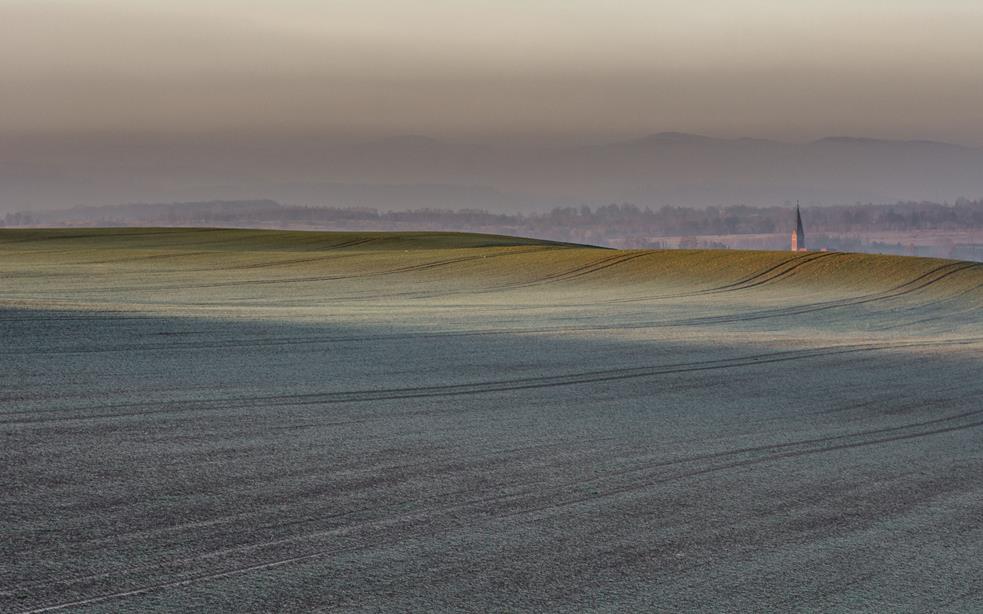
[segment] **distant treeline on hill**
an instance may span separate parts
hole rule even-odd
[[[782,234],[791,230],[791,205],[762,207],[742,205],[699,208],[665,206],[653,209],[626,203],[600,206],[560,207],[546,212],[524,213],[495,213],[483,210],[416,209],[402,212],[352,207],[287,206],[268,200],[155,204],[133,204],[32,212],[8,213],[0,222],[4,226],[225,226],[307,228],[354,230],[449,230],[521,235],[566,241],[576,241],[623,246],[661,246],[660,237],[689,237],[713,235]],[[802,208],[808,233],[863,233],[893,231],[983,229],[983,200],[958,199],[955,203],[907,202]]]

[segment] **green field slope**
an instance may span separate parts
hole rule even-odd
[[[260,317],[273,312],[279,317],[370,312],[381,307],[415,311],[465,303],[479,310],[513,305],[531,308],[542,306],[571,311],[602,306],[610,318],[633,317],[641,308],[670,322],[703,315],[760,327],[773,319],[780,328],[801,325],[838,331],[882,326],[937,329],[972,324],[983,293],[983,264],[931,259],[823,252],[803,253],[709,250],[619,251],[517,238],[458,233],[360,233],[201,229],[66,229],[0,231],[0,301],[12,306],[206,313],[219,310]]]

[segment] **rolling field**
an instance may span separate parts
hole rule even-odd
[[[983,264],[856,254],[704,251],[617,251],[507,237],[432,233],[331,233],[151,228],[0,231],[0,612],[284,611],[983,611]]]

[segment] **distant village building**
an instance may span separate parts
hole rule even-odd
[[[806,247],[804,230],[798,203],[796,205],[796,222],[795,227],[791,235],[791,251],[796,252],[801,252],[808,251]]]

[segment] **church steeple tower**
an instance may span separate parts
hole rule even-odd
[[[795,252],[802,251],[806,251],[805,236],[798,200],[796,206],[796,224],[791,236],[791,251]]]

